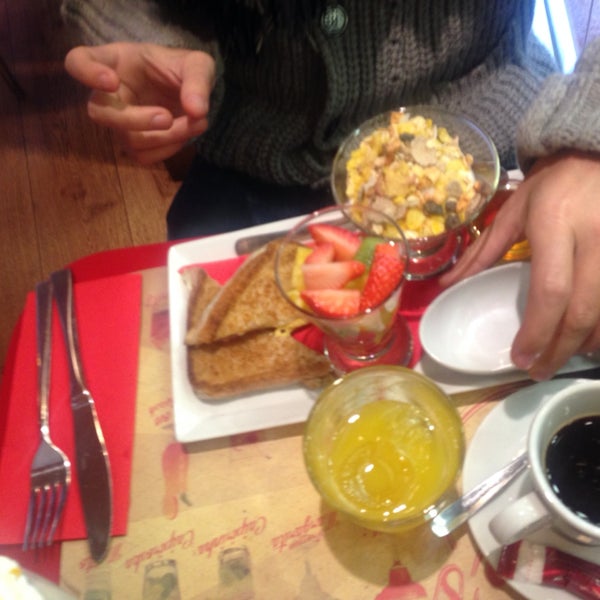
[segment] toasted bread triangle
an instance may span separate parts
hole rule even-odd
[[[280,293],[275,280],[275,258],[280,242],[274,241],[251,254],[213,298],[197,323],[188,332],[188,344],[206,344],[246,334],[250,332],[278,328],[298,319],[299,313]],[[280,261],[283,267],[286,279],[290,279],[295,257],[295,250],[293,246],[286,246]]]
[[[217,281],[210,277],[204,269],[200,267],[190,267],[184,271],[184,276],[190,291],[188,302],[187,319],[188,329],[185,340],[186,344],[191,345],[196,343],[197,337],[195,330],[196,324],[201,321],[203,313],[207,306],[222,287]]]
[[[332,376],[331,366],[325,356],[297,341],[288,333],[281,334],[274,328],[254,331],[208,344],[198,344],[188,332],[193,331],[193,324],[223,288],[213,279],[201,267],[186,270],[185,279],[190,288],[190,297],[188,311],[187,359],[189,380],[195,393],[204,400],[215,400],[228,398],[264,389],[270,389],[300,383],[310,387],[317,387],[329,382]],[[270,297],[263,298],[259,307],[270,301]]]
[[[307,385],[321,385],[331,372],[329,363],[325,356],[312,350],[289,335],[278,335],[272,330],[249,333],[228,341],[191,347],[188,350],[188,370],[191,384],[196,393],[203,399],[218,399],[300,383]]]

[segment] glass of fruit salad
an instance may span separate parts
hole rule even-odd
[[[487,134],[466,117],[438,106],[421,105],[406,107],[380,114],[365,122],[352,132],[339,148],[333,163],[331,182],[334,197],[338,203],[369,206],[385,213],[396,221],[406,236],[410,250],[407,279],[424,279],[437,275],[453,264],[470,239],[471,224],[479,216],[497,188],[500,175],[500,165],[496,148]]]
[[[275,263],[276,282],[284,297],[298,309],[300,317],[318,327],[324,335],[324,350],[336,371],[341,374],[362,367],[381,364],[407,365],[412,355],[412,339],[406,323],[399,313],[399,309],[408,258],[408,248],[401,229],[394,220],[368,206],[331,206],[315,212],[301,220],[280,243]]]

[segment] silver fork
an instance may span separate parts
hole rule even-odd
[[[50,545],[53,541],[57,526],[62,514],[67,492],[71,478],[71,466],[68,458],[63,451],[54,445],[50,437],[49,424],[49,398],[52,308],[52,285],[49,280],[36,285],[36,325],[37,347],[36,360],[37,366],[40,442],[32,463],[30,475],[31,490],[24,537],[23,550]]]

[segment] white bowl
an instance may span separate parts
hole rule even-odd
[[[509,356],[513,340],[521,324],[529,286],[530,264],[518,262],[495,267],[464,280],[446,290],[431,303],[421,319],[419,333],[423,349],[437,362],[453,370],[471,374],[492,374],[516,369]]]

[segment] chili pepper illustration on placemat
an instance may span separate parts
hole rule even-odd
[[[173,519],[178,515],[180,501],[189,506],[192,505],[186,495],[188,467],[188,456],[183,447],[180,443],[174,442],[166,446],[163,452],[162,459],[162,465],[165,488],[163,503],[163,513],[168,519]]]
[[[396,561],[392,566],[389,573],[389,583],[375,598],[375,600],[392,600],[426,598],[427,594],[425,589],[420,584],[413,581],[407,568]]]

